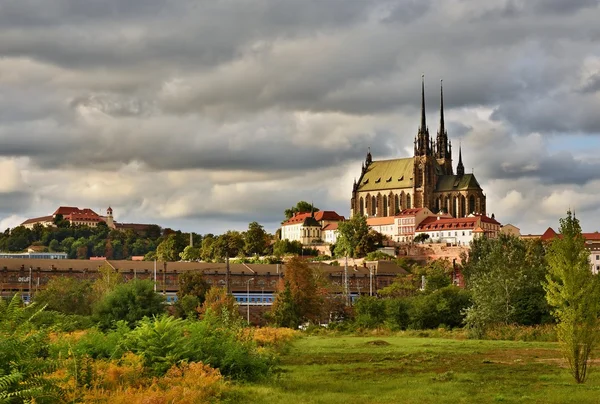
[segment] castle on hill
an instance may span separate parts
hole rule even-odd
[[[60,215],[65,220],[69,222],[71,226],[79,226],[84,225],[90,227],[96,227],[100,223],[105,223],[109,228],[123,231],[130,230],[138,232],[145,232],[154,227],[158,227],[157,225],[151,224],[125,223],[120,223],[114,220],[113,213],[113,209],[109,206],[106,212],[106,216],[99,215],[91,209],[87,208],[81,209],[77,207],[67,206],[61,206],[51,215],[29,219],[20,224],[22,226],[31,229],[37,224],[44,226],[55,226],[54,220]]]

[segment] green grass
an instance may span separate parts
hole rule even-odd
[[[433,338],[385,337],[334,337],[314,336],[297,340],[288,354],[283,357],[281,371],[272,381],[235,386],[230,402],[265,403],[443,403],[520,402],[559,403],[600,403],[600,373],[591,372],[586,385],[576,385],[565,368],[555,343],[463,340]]]

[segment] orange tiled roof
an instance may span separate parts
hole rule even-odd
[[[44,217],[40,217],[28,219],[22,223],[20,224],[22,225],[35,223],[42,222],[52,222],[53,220],[53,216],[42,216]]]
[[[474,229],[478,219],[477,217],[470,217],[454,219],[438,219],[434,217],[425,219],[422,223],[418,225],[416,231],[448,230],[461,229]]]
[[[319,211],[314,213],[315,220],[319,221],[324,220],[339,221],[343,221],[344,217],[338,214],[334,211]],[[283,225],[290,225],[303,223],[305,219],[311,216],[311,212],[304,212],[302,213],[298,213],[283,223]]]
[[[328,224],[322,228],[322,231],[332,230],[337,230],[338,228],[338,223],[330,223]]]
[[[374,226],[387,225],[394,224],[394,218],[393,216],[390,216],[386,217],[377,217],[367,218],[367,224],[370,226]]]

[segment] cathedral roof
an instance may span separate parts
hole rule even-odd
[[[413,187],[413,178],[414,158],[408,158],[374,161],[369,165],[366,172],[358,185],[358,191],[374,191],[390,189],[409,188]]]
[[[462,190],[475,189],[480,190],[481,188],[479,184],[475,178],[474,174],[466,174],[462,176],[454,175],[446,175],[438,177],[438,180],[435,191],[438,192],[461,191]]]

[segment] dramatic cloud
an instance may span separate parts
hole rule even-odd
[[[420,75],[425,74],[429,131],[437,131],[440,79],[444,79],[447,127],[456,153],[460,143],[468,172],[472,167],[488,196],[488,207],[503,222],[511,222],[527,232],[541,232],[570,207],[576,210],[586,230],[596,230],[594,196],[600,191],[598,158],[591,151],[600,135],[600,8],[596,0],[243,0],[239,1],[144,0],[20,0],[0,3],[0,225],[12,225],[23,217],[49,214],[60,204],[87,206],[100,210],[112,205],[119,220],[151,222],[205,233],[243,227],[255,219],[274,231],[282,218],[282,210],[303,199],[348,216],[351,185],[369,146],[376,159],[410,156],[418,122]]]

